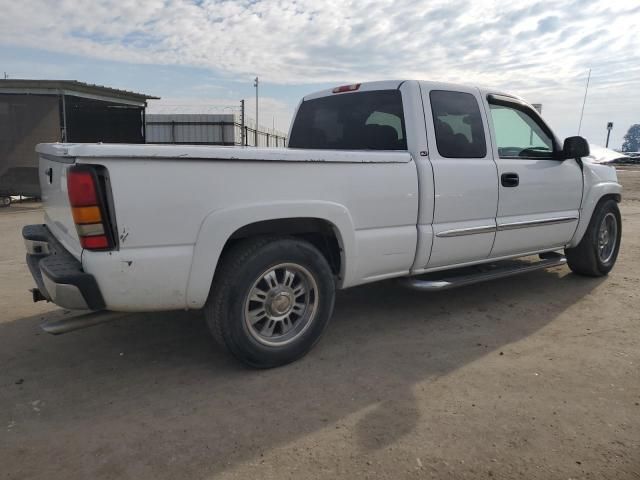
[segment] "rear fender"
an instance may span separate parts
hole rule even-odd
[[[253,223],[270,220],[293,218],[313,218],[327,221],[333,226],[342,252],[341,270],[340,274],[341,284],[346,284],[354,274],[352,259],[356,258],[355,229],[351,216],[345,206],[336,203],[319,201],[309,202],[281,202],[262,205],[257,204],[213,211],[206,216],[201,225],[196,242],[187,287],[187,308],[192,309],[202,308],[207,300],[220,255],[227,241],[237,230]]]

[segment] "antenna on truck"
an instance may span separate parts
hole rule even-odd
[[[586,102],[587,95],[589,84],[591,72],[591,69],[589,69],[588,74],[588,76],[586,84],[584,97],[582,107],[579,123],[578,131],[578,135],[580,134],[582,121],[583,119],[584,110]]]

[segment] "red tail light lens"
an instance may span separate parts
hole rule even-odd
[[[108,223],[105,207],[98,182],[98,177],[95,169],[91,166],[77,165],[69,169],[67,173],[67,181],[68,195],[77,232],[82,247],[89,250],[105,250],[112,249],[114,245]]]
[[[93,172],[86,170],[76,170],[72,169],[68,172],[67,181],[68,193],[70,202],[73,207],[93,206],[98,204],[98,200],[94,176]]]
[[[109,248],[110,246],[108,238],[104,235],[97,236],[92,236],[80,237],[80,242],[82,247],[86,249],[93,250],[100,250]]]

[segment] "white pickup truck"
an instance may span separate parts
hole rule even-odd
[[[300,358],[317,342],[333,313],[335,290],[398,276],[418,290],[436,290],[566,263],[575,273],[593,276],[606,275],[614,265],[620,245],[621,219],[617,204],[622,196],[614,168],[589,162],[589,146],[582,137],[568,137],[562,145],[536,111],[520,97],[490,89],[412,80],[375,82],[343,86],[305,96],[297,108],[286,149],[153,145],[80,144],[42,144],[37,147],[46,223],[23,228],[29,266],[37,285],[33,300],[49,300],[65,308],[120,312],[203,309],[212,335],[238,359],[254,367],[274,367]]]

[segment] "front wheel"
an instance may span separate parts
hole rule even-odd
[[[0,199],[0,208],[2,208],[9,207],[11,204],[11,200],[12,200],[10,196],[1,196]]]
[[[205,307],[205,314],[208,325],[215,339],[243,363],[258,368],[269,368],[292,362],[307,353],[319,339],[332,314],[335,295],[335,284],[332,272],[324,256],[312,244],[298,239],[281,237],[241,240],[224,255],[215,276],[212,291]]]
[[[594,211],[588,227],[581,241],[576,247],[565,250],[568,265],[574,273],[589,276],[600,276],[607,275],[614,265],[618,256],[621,240],[621,217],[617,203],[610,198],[599,203]]]

